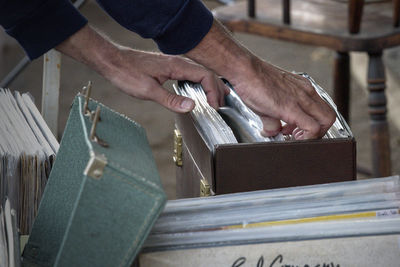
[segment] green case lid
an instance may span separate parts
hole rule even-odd
[[[88,102],[88,110],[93,111],[100,106],[100,118],[95,129],[95,135],[99,142],[91,140],[90,135],[94,117],[84,115],[84,96],[78,95],[74,100],[61,145],[40,205],[38,215],[34,223],[30,237],[23,254],[23,266],[130,266],[165,204],[166,199],[144,129],[135,122],[124,116],[93,100]],[[106,147],[101,145],[102,141],[108,143]]]

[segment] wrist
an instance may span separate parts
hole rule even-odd
[[[212,70],[217,74],[227,79],[235,88],[238,83],[251,79],[258,71],[258,66],[266,63],[257,57],[241,44],[215,19],[214,22],[209,32],[197,46],[186,54],[186,56]],[[238,86],[238,94],[240,90],[241,86]]]
[[[207,34],[197,46],[186,54],[186,56],[212,70],[218,74],[228,79],[234,77],[247,68],[251,67],[254,56],[251,52],[244,47],[236,40],[231,35],[217,20],[214,20],[213,24],[210,30]]]

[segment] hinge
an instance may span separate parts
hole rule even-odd
[[[182,140],[182,136],[179,130],[175,128],[174,133],[174,148],[173,159],[176,165],[180,167],[183,165],[182,154],[182,145],[183,141]]]
[[[206,179],[200,179],[200,197],[204,197],[211,196],[211,189],[210,185]]]
[[[102,154],[96,154],[92,152],[88,163],[85,169],[84,174],[95,179],[99,179],[103,176],[104,169],[107,164],[107,158]]]

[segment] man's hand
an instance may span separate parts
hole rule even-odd
[[[322,137],[335,121],[336,116],[334,112],[317,93],[307,79],[298,75],[277,68],[263,61],[255,59],[253,68],[250,68],[232,82],[237,91],[241,96],[243,100],[253,111],[259,115],[263,122],[264,128],[262,134],[266,136],[274,136],[280,132],[284,134],[293,134],[296,139],[310,139]],[[281,120],[287,123],[282,129]]]
[[[206,69],[202,66],[188,59],[177,56],[171,56],[155,53],[139,51],[117,45],[107,40],[95,31],[90,26],[86,26],[58,46],[56,49],[90,66],[127,94],[140,99],[149,100],[154,101],[175,112],[187,112],[193,109],[195,104],[190,98],[179,96],[164,89],[162,86],[168,79],[181,80],[189,80],[195,82],[201,83],[206,92],[208,102],[216,109],[223,104],[223,97],[228,91],[224,84],[217,78],[213,72]]]
[[[296,139],[310,139],[322,137],[331,126],[336,118],[334,111],[323,101],[315,91],[309,81],[304,78],[280,69],[261,60],[236,41],[218,22],[215,21],[210,31],[197,46],[186,54],[190,58],[214,71],[228,80],[234,87],[245,103],[256,113],[261,117],[264,127],[263,134],[267,136],[273,136],[282,131],[285,134],[292,133]],[[282,129],[281,120],[287,123]]]

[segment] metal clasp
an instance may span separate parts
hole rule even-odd
[[[97,154],[93,152],[92,152],[88,163],[84,171],[84,174],[95,179],[99,179],[103,176],[104,169],[107,164],[107,158],[102,154]]]
[[[88,106],[91,93],[92,86],[92,82],[90,81],[89,80],[87,86],[83,87],[82,93],[84,94],[85,98],[85,100],[83,108],[83,113],[85,116],[89,116],[92,120],[93,118],[93,113],[89,110]]]
[[[203,178],[201,179],[200,180],[200,197],[206,197],[211,196],[211,187],[207,180]]]
[[[97,106],[96,111],[95,110],[92,126],[90,132],[90,140],[94,142],[96,142],[100,145],[104,147],[108,147],[109,146],[108,143],[101,139],[96,135],[96,129],[100,116],[100,106]]]
[[[176,165],[180,167],[183,165],[182,154],[182,145],[183,141],[182,140],[182,136],[179,130],[175,128],[174,133],[174,148],[173,159]]]

